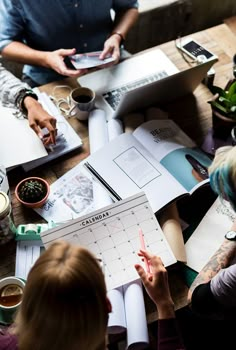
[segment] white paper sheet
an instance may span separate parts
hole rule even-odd
[[[48,153],[46,153],[47,157],[40,158],[22,165],[23,169],[26,171],[28,171],[67,153],[75,149],[80,147],[82,145],[82,141],[78,134],[77,134],[73,128],[66,119],[60,112],[52,101],[51,101],[49,96],[45,93],[40,93],[37,89],[36,91],[40,102],[44,108],[49,114],[54,116],[57,120],[57,127],[58,131],[57,132],[56,145],[50,145],[47,149]]]
[[[16,276],[20,278],[27,279],[28,274],[31,268],[40,255],[40,254],[44,249],[43,244],[41,240],[27,241],[22,241],[17,241],[16,254],[15,277]]]
[[[28,120],[21,117],[20,119],[13,115],[16,110],[4,107],[0,104],[0,156],[1,164],[8,168],[42,157],[46,156],[48,154],[42,142],[32,129],[29,126]]]
[[[123,286],[109,291],[108,291],[107,295],[111,303],[112,307],[112,311],[109,315],[108,326],[107,328],[108,334],[119,334],[125,331],[126,329],[126,324],[125,307],[124,303]]]
[[[107,123],[106,120],[105,112],[97,109],[91,112],[89,116],[88,126],[89,130],[90,153],[94,152],[109,142],[110,139],[115,137],[119,134],[123,132],[122,123],[119,121],[112,122],[114,121],[112,120]],[[123,288],[122,287],[108,291],[108,297],[111,303],[112,307],[112,311],[109,315],[108,325],[107,330],[109,334],[115,334],[124,332],[126,328],[126,322],[124,304],[123,292]],[[95,209],[99,209],[108,205],[112,203],[113,201],[104,188],[97,182],[93,182],[93,186],[94,204]]]
[[[88,214],[41,233],[41,238],[46,248],[54,241],[63,237],[64,240],[87,247],[90,250],[103,261],[104,267],[107,290],[114,289],[131,282],[137,280],[137,273],[134,267],[135,263],[139,263],[143,264],[137,254],[140,247],[140,242],[138,233],[140,228],[142,229],[148,250],[161,257],[163,262],[166,267],[177,262],[171,250],[156,218],[144,193],[142,192],[136,195],[117,202]]]
[[[126,313],[127,331],[127,343],[128,349],[132,347],[133,350],[135,345],[135,350],[146,349],[149,341],[146,316],[145,307],[142,288],[142,284],[140,280],[135,281],[130,284],[124,286],[124,296]]]
[[[90,147],[90,151],[91,155],[93,153],[104,146],[109,140],[106,120],[106,116],[104,111],[100,109],[94,109],[94,110],[90,112],[88,121],[89,141]]]
[[[109,139],[109,141],[113,140],[116,137],[124,132],[123,129],[123,124],[121,120],[117,119],[110,119],[107,124]]]
[[[236,218],[236,214],[235,213],[227,201],[221,201],[218,197],[206,214],[185,245],[186,252],[187,256],[187,265],[196,271],[199,272],[209,260],[216,251],[220,246],[224,240],[224,236],[226,232],[230,230],[232,224]]]

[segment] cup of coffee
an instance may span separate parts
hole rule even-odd
[[[1,316],[3,319],[5,323],[9,323],[9,324],[13,321],[13,317],[17,309],[21,303],[23,295],[23,292],[25,285],[24,281],[16,277],[7,277],[0,280],[0,308]]]
[[[70,99],[71,107],[69,112],[70,116],[74,116],[79,120],[84,121],[82,120],[87,120],[90,112],[94,107],[95,103],[95,92],[92,90],[88,88],[84,87],[78,87],[71,91],[70,95]]]

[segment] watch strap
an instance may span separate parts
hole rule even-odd
[[[16,106],[24,116],[26,119],[28,115],[28,112],[24,105],[24,99],[28,96],[32,97],[33,99],[38,100],[38,96],[37,95],[33,90],[29,89],[22,89],[19,93],[16,99],[15,104]]]

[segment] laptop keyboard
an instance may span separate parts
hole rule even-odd
[[[127,92],[135,89],[136,88],[146,85],[164,78],[168,76],[168,75],[165,71],[161,71],[157,73],[133,82],[115,89],[111,91],[104,93],[103,96],[104,98],[107,102],[112,108],[115,111],[117,108],[121,99],[121,96],[125,94]]]

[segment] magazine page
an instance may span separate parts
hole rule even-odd
[[[133,134],[139,142],[143,144],[146,148],[176,179],[190,194],[200,186],[209,182],[208,174],[207,170],[211,163],[211,159],[185,134],[173,120],[165,119],[167,120],[152,120],[144,123],[135,130]]]
[[[123,199],[138,193],[144,191],[154,212],[156,212],[173,200],[187,193],[183,186],[175,180],[175,179],[147,150],[133,135],[125,133],[117,137],[104,147],[88,157],[85,166],[102,185],[112,194],[114,199],[118,200]]]
[[[35,91],[38,96],[40,102],[44,108],[49,114],[54,116],[57,120],[57,130],[56,145],[50,145],[46,147],[47,153],[46,151],[46,156],[40,158],[33,161],[28,162],[22,165],[23,168],[26,172],[61,156],[73,150],[82,146],[82,141],[79,135],[75,131],[68,121],[66,119],[60,112],[55,105],[50,99],[50,98],[46,93],[42,93],[36,90]]]
[[[45,204],[40,208],[33,209],[47,221],[52,221],[56,223],[60,223],[86,214],[94,210],[93,181],[91,176],[83,166],[83,162],[81,162],[50,185],[50,194]]]
[[[1,164],[7,169],[21,164],[27,162],[32,161],[39,158],[44,157],[48,155],[48,153],[43,144],[43,143],[33,130],[29,126],[28,120],[23,117],[16,117],[16,110],[12,108],[3,107],[0,102],[0,156]]]

